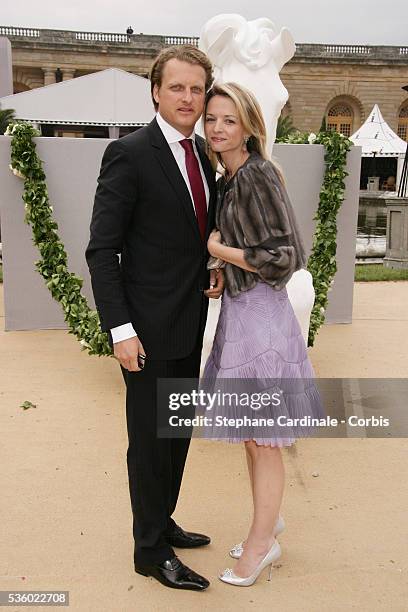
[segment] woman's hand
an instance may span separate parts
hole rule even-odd
[[[221,233],[217,230],[214,229],[211,233],[208,239],[207,246],[208,250],[211,255],[216,257],[217,256],[214,250],[215,248],[216,250],[217,245],[221,243]]]

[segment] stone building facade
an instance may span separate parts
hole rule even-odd
[[[408,84],[408,47],[352,45],[298,44],[295,56],[284,67],[281,73],[282,80],[289,93],[289,100],[281,114],[292,116],[293,124],[300,130],[317,132],[324,116],[328,126],[349,135],[358,129],[370,112],[375,103],[379,105],[385,120],[402,138],[408,141],[408,93],[400,88]],[[161,36],[155,35],[64,31],[0,26],[0,34],[9,38],[12,46],[14,93],[24,91],[112,67],[119,68],[146,77],[154,58],[164,46],[186,43],[198,45],[198,38]]]

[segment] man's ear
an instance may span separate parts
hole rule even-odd
[[[158,104],[159,102],[158,94],[159,90],[159,88],[157,84],[156,83],[153,87],[153,97],[156,103]]]

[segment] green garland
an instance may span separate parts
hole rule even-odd
[[[82,349],[93,355],[112,355],[107,334],[101,331],[100,322],[97,312],[89,308],[86,298],[81,294],[83,280],[67,270],[67,254],[57,233],[58,227],[52,216],[42,163],[37,154],[33,138],[41,134],[28,123],[14,123],[9,126],[5,133],[12,136],[10,169],[18,176],[24,179],[25,221],[32,226],[33,240],[41,253],[41,260],[37,261],[36,265],[54,299],[61,304],[70,333],[74,334],[81,343]],[[316,333],[325,320],[325,311],[328,301],[328,296],[337,268],[336,262],[337,234],[337,214],[344,198],[347,154],[353,144],[350,140],[337,132],[321,132],[317,135],[301,133],[291,135],[276,142],[299,144],[322,144],[325,148],[325,173],[316,216],[316,227],[311,254],[308,261],[308,269],[312,275],[316,297],[311,316],[309,332],[308,345],[313,346]]]
[[[41,259],[35,263],[37,269],[42,276],[54,299],[62,306],[69,333],[74,334],[80,342],[83,350],[87,350],[90,355],[112,355],[107,334],[101,331],[99,317],[96,311],[89,308],[86,298],[80,293],[84,280],[67,270],[67,254],[57,232],[59,228],[52,215],[53,210],[50,205],[42,162],[38,156],[33,138],[41,134],[28,123],[14,123],[7,128],[5,133],[12,136],[11,149],[11,163],[10,168],[14,174],[24,180],[25,222],[31,226],[33,234],[33,241],[40,251]]]
[[[325,312],[328,301],[328,294],[334,282],[334,277],[337,271],[336,255],[337,247],[337,215],[345,196],[345,179],[348,174],[345,169],[348,153],[353,144],[351,140],[336,132],[320,132],[314,142],[325,146],[325,171],[317,212],[314,218],[316,225],[312,249],[308,262],[308,269],[312,275],[316,295],[310,321],[308,345],[313,346],[316,333],[325,320]]]
[[[340,133],[329,131],[321,131],[318,135],[303,133],[291,134],[280,142],[295,144],[322,144],[325,148],[325,172],[319,199],[318,209],[314,218],[316,225],[312,249],[308,262],[307,268],[312,275],[315,292],[315,300],[311,315],[309,330],[308,346],[313,346],[316,334],[325,319],[325,312],[328,301],[328,293],[331,289],[337,269],[336,257],[337,243],[337,214],[344,199],[345,191],[344,179],[348,174],[345,170],[348,152],[353,145],[352,141]]]

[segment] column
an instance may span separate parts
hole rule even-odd
[[[118,126],[109,126],[109,138],[112,139],[118,139],[119,137],[119,133],[120,127]]]
[[[55,69],[47,68],[43,68],[44,78],[44,86],[51,84],[56,82],[55,71]]]
[[[63,81],[72,79],[74,78],[75,70],[76,69],[62,69],[62,79]]]
[[[8,38],[0,36],[0,97],[12,95],[13,93],[13,80],[12,59],[12,55],[11,44]]]
[[[393,197],[395,198],[384,199],[387,207],[387,226],[386,249],[386,254],[383,260],[383,266],[387,268],[404,269],[408,269],[408,198]]]

